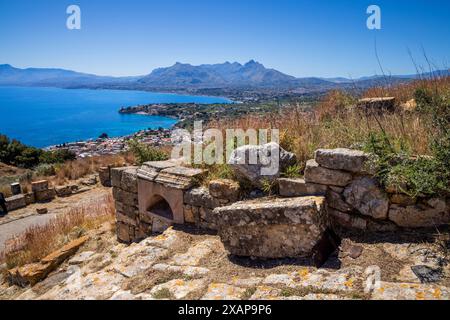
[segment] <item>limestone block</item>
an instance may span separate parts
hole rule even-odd
[[[23,194],[19,194],[5,199],[6,201],[6,206],[9,212],[10,211],[11,211],[19,209],[27,206],[26,200],[24,195]]]
[[[228,206],[214,209],[219,230],[219,234],[224,245],[229,252],[234,255],[264,258],[280,258],[312,256],[314,248],[321,238],[327,228],[327,219],[323,197],[303,197],[299,198],[277,199],[238,202]]]
[[[348,171],[356,173],[366,173],[369,171],[368,164],[369,155],[361,151],[342,148],[336,149],[320,149],[315,152],[315,160],[320,166],[331,169]]]
[[[389,199],[384,191],[380,189],[375,180],[367,177],[363,177],[355,180],[345,189],[344,194],[345,201],[362,214],[373,218],[382,220],[387,218],[387,214],[389,209]]]
[[[306,165],[305,172],[305,181],[308,183],[313,183],[325,185],[335,186],[339,186],[343,187],[350,183],[352,179],[352,175],[350,173],[343,171],[330,169],[322,167],[314,160],[309,160]]]
[[[228,201],[234,202],[238,200],[240,192],[240,187],[238,182],[227,179],[217,179],[219,180],[214,180],[209,183],[209,192],[211,196],[216,198],[230,200]]]
[[[304,179],[298,178],[295,179],[285,178],[278,179],[279,185],[279,192],[281,196],[288,197],[311,196],[325,195],[327,189],[326,185],[317,184],[313,183],[306,183]]]

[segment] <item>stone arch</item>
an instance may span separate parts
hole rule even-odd
[[[162,195],[158,194],[154,194],[151,199],[148,207],[147,210],[148,213],[162,217],[168,220],[173,221],[174,219],[174,215],[173,210],[171,205]]]

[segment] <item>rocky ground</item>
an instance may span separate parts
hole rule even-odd
[[[349,235],[344,238],[340,248],[321,269],[314,268],[307,260],[275,260],[259,261],[228,256],[218,236],[198,232],[194,230],[171,228],[160,235],[151,237],[141,242],[127,246],[116,241],[114,226],[106,224],[100,228],[89,233],[90,239],[77,253],[43,281],[30,288],[10,287],[4,279],[0,288],[0,298],[5,299],[206,299],[300,299],[446,299],[450,298],[450,271],[445,254],[446,240],[443,235],[417,241],[418,235],[405,235],[400,238],[389,235],[373,238],[367,235],[363,239]],[[370,266],[380,266],[381,285],[368,292],[364,290],[367,280],[376,268]],[[432,283],[421,282],[436,281]]]

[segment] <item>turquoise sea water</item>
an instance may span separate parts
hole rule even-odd
[[[176,120],[164,117],[136,115],[122,115],[117,112],[123,106],[131,106],[140,104],[159,103],[226,103],[231,101],[224,98],[143,92],[137,91],[44,88],[12,87],[0,87],[0,133],[19,140],[23,143],[37,147],[44,147],[52,145],[96,138],[102,133],[106,133],[111,137],[127,135],[146,128],[169,128],[175,124]]]

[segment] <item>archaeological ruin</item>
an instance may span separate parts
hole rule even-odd
[[[359,232],[374,232],[397,231],[414,228],[433,228],[450,222],[450,200],[443,198],[411,198],[399,190],[387,188],[381,188],[370,165],[369,155],[361,151],[345,149],[317,150],[314,159],[307,162],[304,178],[284,178],[281,174],[294,156],[280,149],[280,172],[271,177],[277,187],[271,196],[256,192],[244,192],[238,182],[229,180],[216,180],[205,183],[203,178],[208,174],[205,170],[188,168],[173,160],[146,163],[140,167],[115,168],[111,170],[111,182],[116,205],[117,236],[120,241],[126,243],[138,242],[155,233],[160,233],[172,225],[188,225],[200,230],[217,232],[226,249],[231,255],[259,258],[292,258],[313,256],[325,248],[324,239],[330,240],[329,232],[337,234],[342,230],[353,230]],[[230,164],[240,177],[245,178],[258,189],[263,177],[254,177],[255,169],[261,165]]]

